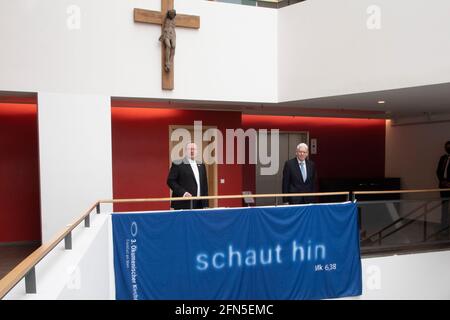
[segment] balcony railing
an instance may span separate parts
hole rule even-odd
[[[305,1],[307,0],[207,0],[209,1],[220,2],[236,4],[251,6],[255,6],[262,7],[272,8],[276,9],[285,7],[294,4]]]
[[[282,204],[281,198],[296,196],[320,197],[335,196],[342,197],[342,201],[348,201],[352,199],[358,203],[361,243],[361,254],[368,254],[388,252],[393,253],[408,250],[430,250],[444,248],[448,248],[450,244],[448,237],[448,226],[442,228],[439,219],[443,205],[449,202],[450,198],[434,198],[422,199],[366,201],[358,202],[358,197],[370,194],[432,194],[441,191],[450,191],[450,189],[428,189],[424,190],[363,191],[351,192],[336,192],[287,194],[233,195],[198,197],[191,197],[190,200],[213,199],[235,199],[274,198],[274,205]],[[141,199],[121,199],[99,200],[77,219],[67,226],[50,241],[37,249],[9,273],[0,280],[0,300],[19,282],[25,277],[26,293],[37,293],[35,266],[60,243],[64,240],[66,250],[72,250],[72,232],[79,225],[84,222],[84,228],[90,228],[90,216],[94,211],[100,215],[101,204],[146,203],[176,201],[186,201],[186,198],[145,198]]]

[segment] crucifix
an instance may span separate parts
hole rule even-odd
[[[175,27],[181,27],[199,29],[200,27],[200,17],[191,15],[179,14],[174,15],[174,0],[161,0],[161,11],[154,11],[135,8],[134,11],[134,21],[137,22],[153,24],[158,24],[162,26],[162,34],[161,38],[162,48],[162,90],[173,90],[174,86],[174,64],[167,61],[169,58],[173,59],[173,51],[168,58],[168,50],[174,50],[175,48],[175,43],[173,43],[173,48],[170,47],[170,43],[164,42],[163,36],[165,32],[164,30],[165,24],[167,25],[171,23],[169,20],[166,24],[166,19],[171,19],[175,20]]]

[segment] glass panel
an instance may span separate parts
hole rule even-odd
[[[375,249],[378,247],[401,246],[412,246],[435,243],[445,242],[449,240],[448,229],[448,224],[441,218],[447,216],[447,222],[449,213],[446,198],[442,199],[402,200],[363,202],[358,204],[360,219],[361,249]]]
[[[256,0],[214,0],[217,2],[231,3],[236,4],[240,4],[247,5],[256,6]]]
[[[271,8],[280,8],[284,7],[301,2],[306,1],[304,0],[210,0],[208,1],[213,1],[220,2],[237,4],[253,6],[257,6]]]

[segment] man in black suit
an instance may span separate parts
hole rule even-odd
[[[442,155],[439,161],[436,173],[439,180],[439,188],[450,188],[450,141],[446,141],[445,148],[446,154]],[[441,229],[446,229],[443,236],[448,236],[449,232],[449,200],[442,200],[441,224]],[[450,192],[441,192],[441,197],[446,198],[450,197]]]
[[[168,185],[172,191],[172,197],[181,197],[188,198],[194,196],[208,196],[208,189],[206,169],[205,164],[196,162],[195,159],[197,152],[197,145],[194,143],[189,143],[186,147],[186,157],[182,160],[173,162],[168,175],[167,182]],[[175,201],[171,202],[171,207],[175,209],[198,209],[208,207],[208,200],[189,200],[185,201]]]
[[[284,166],[282,184],[282,193],[302,193],[313,192],[314,188],[316,172],[314,163],[311,161],[306,159],[308,155],[308,146],[304,143],[300,143],[296,149],[296,157],[287,161]],[[291,204],[297,204],[310,203],[314,201],[314,197],[284,197],[283,202]]]

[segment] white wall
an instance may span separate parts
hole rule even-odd
[[[450,81],[450,43],[446,40],[450,22],[448,16],[450,1],[435,0],[431,6],[427,1],[379,0],[382,22],[380,30],[368,30],[366,26],[368,0],[320,0],[308,1],[278,10],[197,0],[175,1],[178,12],[201,15],[201,26],[199,30],[178,29],[174,92],[161,92],[159,27],[134,23],[132,17],[133,8],[137,7],[160,10],[160,0],[15,0],[0,0],[0,38],[2,45],[0,52],[0,90],[39,92],[39,128],[43,241],[48,239],[98,199],[112,197],[111,133],[109,96],[129,96],[210,100],[270,102],[439,82]],[[386,176],[401,176],[405,188],[427,188],[436,186],[435,165],[449,128],[449,124],[436,124],[423,131],[420,126],[387,129],[386,156]],[[81,9],[80,29],[69,29],[71,14],[66,11],[73,3]],[[412,144],[418,141],[423,152],[417,152]]]
[[[160,10],[160,0],[15,0],[0,0],[0,37],[2,44],[0,55],[0,91],[34,91],[103,94],[113,96],[255,102],[276,102],[440,83],[450,81],[450,43],[442,39],[448,39],[450,2],[446,0],[434,0],[432,4],[424,0],[377,0],[321,0],[307,1],[277,10],[265,8],[199,0],[175,0],[177,11],[201,16],[200,30],[177,28],[177,51],[175,57],[175,91],[161,91],[161,56],[158,26],[134,23],[132,16],[133,7]],[[374,4],[380,8],[381,30],[367,29],[368,7]],[[66,11],[72,4],[80,7],[80,29],[69,29],[72,14]]]
[[[25,294],[25,281],[21,280],[3,299],[8,300],[47,300],[88,299],[115,299],[114,288],[113,276],[111,228],[111,215],[106,213],[98,215],[94,213],[91,217],[91,228],[85,228],[82,224],[74,230],[72,237],[73,245],[73,250],[64,250],[64,240],[42,260],[36,267],[37,294]]]
[[[280,9],[278,19],[278,60],[279,70],[278,77],[279,101],[285,101],[389,89],[445,82],[450,82],[450,42],[446,41],[450,27],[450,2],[446,0],[427,1],[423,0],[339,0],[313,0]],[[370,5],[377,5],[381,11],[381,29],[371,31],[367,27],[367,21],[370,16],[366,11]]]
[[[401,177],[401,189],[433,189],[438,188],[438,180],[436,174],[437,165],[440,157],[445,153],[444,145],[450,138],[450,122],[393,126],[391,121],[386,121],[385,177]],[[432,222],[440,223],[441,217],[441,210],[440,201],[429,203],[427,210],[428,214],[427,219]],[[436,199],[441,196],[438,192],[427,193],[405,194],[401,198],[408,199],[428,199],[432,198]],[[400,207],[400,214],[404,215],[424,205],[423,201],[408,203],[402,203]],[[417,211],[417,216],[425,211],[425,207]]]
[[[44,244],[65,226],[77,218],[99,199],[112,199],[112,162],[111,139],[111,112],[109,97],[104,96],[46,93],[38,92],[39,158],[40,170],[41,217],[42,223],[42,239]]]
[[[235,101],[272,102],[276,100],[277,84],[277,34],[276,27],[277,11],[272,9],[211,2],[202,0],[178,0],[174,2],[178,13],[192,14],[201,16],[201,26],[199,30],[177,28],[177,47],[175,57],[175,90],[168,92],[161,90],[161,45],[158,40],[161,30],[158,26],[133,22],[133,8],[160,10],[160,0],[14,0],[0,0],[0,38],[2,45],[0,52],[0,90],[11,91],[31,91],[102,94],[112,96]],[[73,4],[80,8],[80,29],[69,29],[72,15],[66,11]]]
[[[385,175],[388,177],[400,177],[402,180],[402,189],[415,189],[438,188],[438,180],[436,176],[436,171],[438,162],[441,155],[445,154],[444,144],[450,139],[450,122],[396,126],[392,126],[391,121],[386,121],[386,134]]]
[[[115,291],[114,272],[113,257],[111,217],[110,213],[103,213],[97,216],[99,219],[93,227],[98,234],[87,247],[84,254],[80,256],[79,262],[70,270],[76,270],[70,273],[65,285],[57,298],[58,300],[107,299],[115,299]],[[80,239],[75,245],[82,247],[83,245]]]
[[[111,225],[111,215],[103,213],[92,217],[92,225],[89,230],[81,226],[75,230],[73,237],[73,250],[67,251],[63,249],[63,242],[42,261],[37,265],[37,283],[38,293],[27,295],[25,291],[23,279],[4,299],[114,299],[114,282]],[[450,251],[440,251],[436,252],[368,258],[362,259],[363,295],[356,297],[350,297],[345,299],[365,300],[380,299],[450,299],[450,274],[447,269],[450,264]]]
[[[440,299],[450,300],[450,274],[447,269],[450,263],[450,251],[442,251],[440,252],[434,252],[418,254],[398,255],[392,256],[362,259],[363,277],[363,295],[353,299],[370,300],[384,300],[397,299],[401,300],[412,299],[417,300]]]

